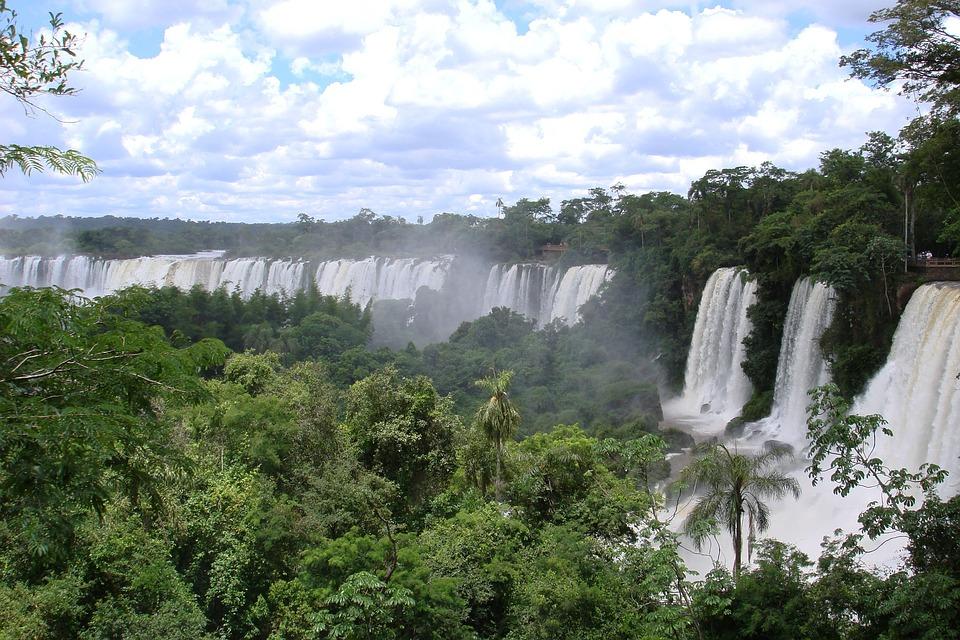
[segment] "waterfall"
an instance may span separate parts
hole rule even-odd
[[[0,284],[4,287],[29,286],[57,286],[69,289],[80,289],[89,297],[106,295],[129,286],[175,286],[185,291],[198,285],[209,291],[222,287],[248,297],[258,290],[268,295],[281,292],[292,294],[304,288],[312,276],[321,294],[343,296],[349,292],[354,302],[365,305],[372,300],[414,300],[422,286],[434,291],[443,290],[454,256],[431,259],[369,257],[364,259],[338,259],[319,262],[313,267],[303,260],[253,257],[224,260],[219,250],[190,255],[166,255],[110,260],[81,256],[0,258]],[[579,307],[596,294],[612,273],[605,265],[585,265],[562,269],[537,263],[493,266],[489,270],[482,288],[464,309],[462,320],[471,320],[495,307],[508,307],[542,325],[561,318],[570,326],[579,320]]]
[[[606,265],[586,265],[571,267],[565,270],[536,263],[510,265],[493,265],[488,274],[484,288],[481,306],[481,315],[496,307],[506,307],[535,321],[541,326],[557,319],[563,319],[566,324],[573,325],[579,320],[579,308],[598,292],[603,283],[613,274]]]
[[[49,258],[33,257],[0,258],[0,283],[7,287],[22,286],[56,286],[81,289],[89,296],[105,295],[131,285],[154,286],[175,286],[185,291],[197,285],[209,291],[224,287],[230,290],[238,289],[243,297],[248,297],[258,290],[266,294],[283,293],[292,294],[306,287],[307,265],[303,260],[255,257],[224,260],[220,251],[212,251],[187,256],[167,255],[110,260],[82,256]],[[370,299],[413,299],[422,285],[437,291],[443,286],[450,257],[433,260],[371,257],[363,260],[335,260],[320,263],[316,272],[316,283],[321,293],[340,296],[350,290],[354,301],[365,305]]]
[[[746,280],[747,271],[741,268],[720,268],[712,274],[705,285],[698,311],[686,368],[684,390],[679,403],[687,413],[713,413],[728,419],[736,416],[749,398],[752,388],[740,365],[744,357],[743,341],[752,328],[746,311],[756,301],[756,283]]]
[[[862,395],[855,401],[853,412],[859,414],[881,414],[888,422],[894,437],[879,437],[877,455],[891,467],[906,467],[912,470],[927,462],[936,464],[952,472],[948,484],[954,493],[960,485],[960,383],[957,377],[960,372],[960,284],[941,282],[923,285],[914,292],[900,320],[886,364],[868,384]]]
[[[549,298],[555,279],[554,270],[542,264],[517,264],[513,265],[493,265],[489,272],[484,290],[481,312],[484,314],[496,307],[506,307],[530,319],[537,320],[543,317],[543,305]]]
[[[39,287],[56,286],[68,289],[80,289],[89,297],[106,295],[132,285],[153,286],[175,286],[185,291],[197,285],[209,291],[224,287],[230,290],[237,288],[244,297],[250,297],[257,289],[269,294],[285,292],[291,294],[304,287],[305,262],[298,260],[286,259],[246,258],[223,260],[221,251],[209,251],[191,255],[169,255],[107,260],[82,256],[43,258],[36,256],[0,258],[0,281],[4,288],[23,286]]]
[[[371,300],[390,300],[415,299],[417,291],[422,287],[440,291],[445,281],[450,257],[431,260],[423,260],[408,258],[396,258],[370,257],[362,260],[343,259],[321,262],[317,269],[315,279],[318,290],[325,295],[343,296],[349,291],[354,302],[364,305]]]
[[[605,265],[584,265],[569,268],[564,274],[554,292],[549,316],[550,321],[561,319],[572,325],[579,319],[579,308],[597,293],[604,282],[610,277],[611,273]]]
[[[836,303],[835,292],[830,287],[806,277],[797,281],[793,288],[784,325],[776,377],[773,404],[770,417],[758,422],[759,431],[766,437],[779,437],[792,444],[802,447],[805,441],[807,409],[809,402],[809,390],[830,381],[829,371],[819,345],[819,339],[832,321]]]
[[[916,471],[922,463],[934,463],[951,472],[945,484],[945,495],[955,495],[960,487],[960,381],[956,378],[960,370],[960,283],[937,282],[921,286],[914,292],[899,322],[886,363],[867,385],[865,391],[855,399],[852,412],[859,415],[880,414],[887,420],[894,436],[878,435],[874,455],[890,467]],[[814,487],[803,472],[792,473],[804,485],[800,502],[781,502],[774,505],[769,536],[795,544],[804,552],[815,556],[822,538],[838,528],[849,532],[859,529],[857,515],[871,502],[881,498],[878,488],[858,488],[846,497],[834,495],[829,478]],[[873,545],[881,549],[869,558],[874,562],[894,566],[903,545],[894,539]],[[804,513],[804,518],[796,519],[796,513]]]

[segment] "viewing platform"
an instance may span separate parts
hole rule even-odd
[[[548,243],[540,247],[539,252],[540,257],[546,260],[559,258],[569,248],[565,243],[553,244]]]
[[[922,274],[932,279],[941,280],[960,280],[960,259],[956,258],[931,258],[911,260],[908,263],[908,269],[912,272]]]

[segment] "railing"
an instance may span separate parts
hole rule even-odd
[[[960,259],[954,258],[930,258],[928,259],[918,259],[910,261],[910,265],[919,269],[955,269],[960,268]]]
[[[952,258],[931,258],[929,259],[922,259],[910,260],[908,263],[909,270],[922,275],[930,279],[956,281],[960,281],[960,259]]]

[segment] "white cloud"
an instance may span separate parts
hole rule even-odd
[[[845,12],[824,3],[789,2],[779,9],[747,0],[691,11],[689,1],[631,2],[624,0],[550,0],[517,4],[530,21],[517,25],[490,0],[355,0],[347,4],[294,0],[222,0],[203,8],[172,4],[174,16],[157,17],[163,4],[150,0],[139,19],[120,0],[82,0],[99,15],[72,30],[88,33],[82,48],[87,70],[75,77],[81,96],[48,101],[66,124],[45,118],[24,119],[10,103],[0,103],[0,137],[17,142],[68,144],[96,156],[105,172],[87,186],[60,179],[27,180],[7,177],[0,184],[0,213],[63,213],[209,217],[219,219],[292,219],[298,210],[342,218],[365,206],[385,214],[427,217],[442,210],[493,214],[496,199],[549,196],[556,201],[622,180],[630,189],[686,191],[690,181],[712,168],[770,160],[796,170],[815,165],[819,153],[827,148],[859,146],[867,129],[898,130],[913,112],[900,98],[848,80],[836,62],[842,51],[835,25],[845,24]],[[157,55],[136,57],[133,30],[149,23],[165,29]],[[796,24],[800,9],[820,24]]]

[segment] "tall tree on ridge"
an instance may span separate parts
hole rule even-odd
[[[475,424],[481,429],[488,441],[494,448],[496,456],[495,494],[497,502],[502,502],[502,481],[503,453],[505,442],[515,434],[521,419],[519,413],[510,400],[508,393],[511,380],[513,375],[513,371],[502,371],[489,377],[477,380],[475,384],[491,393],[489,399],[475,413]]]

